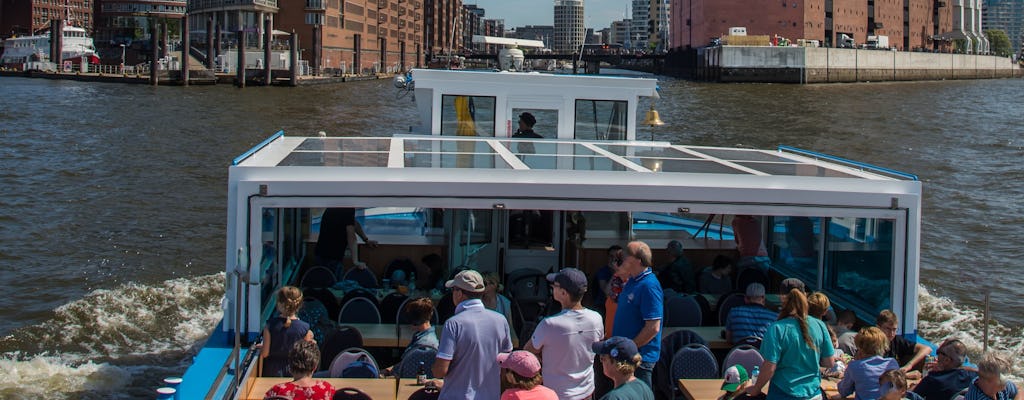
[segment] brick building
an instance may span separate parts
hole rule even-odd
[[[672,0],[671,8],[673,15],[671,27],[673,40],[677,47],[700,47],[725,34],[730,27],[746,27],[749,35],[778,35],[792,40],[801,39],[820,40],[823,46],[834,46],[841,34],[849,35],[857,43],[864,43],[869,35],[888,35],[890,46],[901,50],[945,48],[950,42],[934,38],[952,30],[952,10],[946,0],[685,0]]]
[[[423,40],[425,52],[428,60],[451,51],[455,53],[461,52],[462,27],[460,25],[460,17],[463,9],[461,0],[422,0],[424,9],[423,14],[425,22],[423,29],[425,33]]]
[[[367,73],[403,70],[422,65],[424,50],[423,36],[424,0],[279,0],[280,10],[276,17],[275,29],[287,31],[294,30],[299,36],[302,58],[309,61],[311,66],[328,72]]]
[[[83,28],[90,34],[93,32],[95,23],[94,12],[95,5],[94,0],[44,0],[0,0],[0,38],[6,38],[15,35],[23,36],[32,34],[48,28],[51,20],[69,20],[71,25]]]

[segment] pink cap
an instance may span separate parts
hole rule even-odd
[[[500,367],[508,369],[525,378],[531,378],[536,376],[541,370],[541,364],[535,355],[527,351],[519,350],[508,353],[499,353],[497,357],[497,361]]]

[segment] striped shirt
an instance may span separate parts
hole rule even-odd
[[[968,388],[965,398],[965,400],[1011,400],[1015,398],[1017,394],[1017,389],[1013,382],[1007,380],[1004,389],[997,393],[995,399],[990,398],[978,386],[977,377]]]
[[[733,340],[737,340],[749,336],[755,336],[759,338],[763,338],[769,326],[778,319],[778,313],[774,312],[759,304],[747,304],[739,306],[733,307],[727,316],[725,329],[731,333]]]

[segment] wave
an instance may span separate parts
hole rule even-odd
[[[56,399],[79,398],[122,398],[153,397],[152,388],[165,376],[182,373],[196,350],[222,315],[220,307],[224,284],[224,273],[196,277],[174,279],[151,285],[128,283],[115,288],[95,290],[81,299],[57,308],[51,318],[41,324],[19,329],[0,340],[0,398],[39,398]]]

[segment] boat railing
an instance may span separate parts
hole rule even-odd
[[[840,157],[784,145],[781,145],[777,147],[779,151],[795,153],[816,159],[820,159],[843,164],[860,169],[873,171],[906,179],[917,181],[920,179],[916,175],[895,170],[862,162],[852,160]]]

